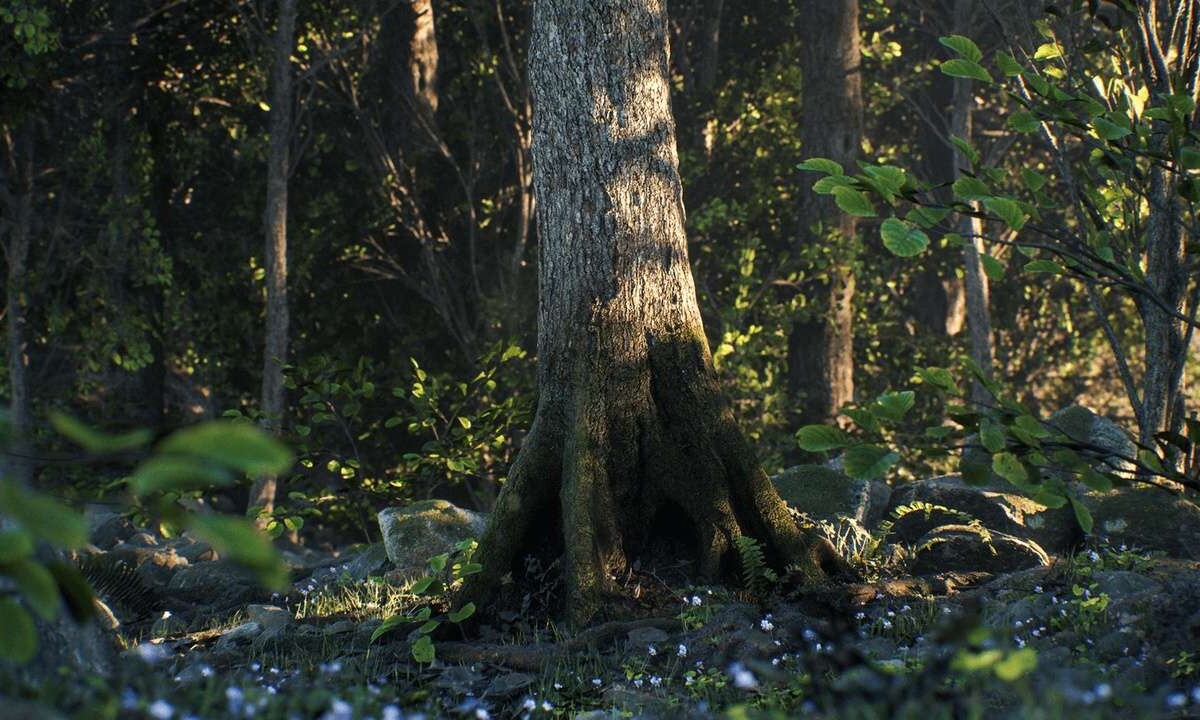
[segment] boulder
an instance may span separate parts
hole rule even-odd
[[[911,572],[915,575],[930,575],[953,571],[977,571],[995,573],[1006,573],[1041,565],[1049,565],[1049,557],[1037,543],[1000,532],[988,532],[976,526],[962,525],[948,525],[933,530],[922,538],[918,544]]]
[[[423,574],[429,558],[452,550],[458,542],[481,535],[486,524],[486,516],[461,508],[445,500],[436,499],[416,502],[403,507],[387,508],[378,513],[378,520],[387,556],[394,565],[404,573]]]
[[[955,474],[905,484],[894,489],[887,510],[888,516],[894,518],[888,541],[913,544],[937,527],[949,524],[966,524],[975,519],[991,530],[1034,541],[1048,552],[1059,554],[1073,550],[1084,538],[1070,507],[1051,509],[1019,494],[969,485]]]
[[[1097,451],[1089,456],[1094,457],[1093,467],[1099,471],[1127,470],[1132,469],[1130,463],[1112,458],[1113,455],[1135,456],[1136,448],[1132,439],[1119,425],[1081,405],[1072,405],[1055,412],[1048,420],[1049,424],[1075,441],[1095,447]]]
[[[137,533],[137,529],[129,519],[122,514],[113,506],[100,503],[94,503],[85,507],[84,516],[88,526],[88,535],[92,543],[100,549],[109,549]]]
[[[1185,498],[1154,488],[1125,488],[1105,495],[1091,496],[1084,499],[1094,518],[1093,533],[1114,545],[1125,544],[1147,550],[1161,551],[1170,556],[1185,559],[1200,560],[1200,506]]]
[[[840,517],[852,518],[867,528],[874,528],[883,517],[891,491],[887,484],[879,481],[863,481],[852,479],[838,470],[822,465],[799,465],[788,468],[771,478],[781,497],[793,508],[817,520],[833,521]]]
[[[171,579],[167,587],[167,592],[191,604],[208,606],[215,611],[241,606],[258,599],[264,592],[259,589],[255,576],[251,571],[228,561],[215,561],[189,565],[178,570]]]
[[[292,624],[294,619],[292,613],[278,606],[258,604],[250,604],[245,609],[248,622],[258,624],[264,632],[276,632]]]

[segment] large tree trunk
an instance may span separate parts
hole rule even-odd
[[[562,553],[570,613],[577,621],[589,617],[606,594],[616,591],[614,577],[661,539],[682,543],[700,576],[714,579],[732,569],[734,540],[743,534],[758,538],[776,563],[797,562],[815,575],[837,562],[829,546],[806,542],[757,461],[718,386],[699,313],[687,254],[682,196],[670,103],[665,6],[661,0],[536,0],[529,63],[535,107],[533,149],[541,257],[538,350],[539,401],[535,420],[498,500],[477,554],[484,570],[470,579],[465,594],[478,599],[494,593],[505,574],[518,572],[524,554],[551,546]]]
[[[796,321],[790,334],[788,352],[788,389],[801,424],[823,422],[836,416],[839,408],[853,397],[853,302],[855,283],[849,259],[858,225],[855,217],[841,212],[831,200],[806,189],[801,195],[799,245],[829,245],[832,253],[826,275],[806,289],[819,316]],[[800,28],[803,81],[801,143],[806,156],[829,158],[852,170],[859,155],[863,126],[858,0],[813,0],[805,3],[808,13]]]
[[[289,313],[287,290],[287,234],[288,188],[293,98],[290,54],[295,41],[296,0],[279,0],[279,15],[275,38],[270,109],[270,132],[268,154],[267,202],[265,220],[266,315],[261,408],[265,428],[279,432],[286,407],[283,367],[287,360]],[[247,504],[265,513],[273,511],[277,479],[271,475],[255,478]]]

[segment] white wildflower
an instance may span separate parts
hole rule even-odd
[[[656,675],[652,675],[649,679],[650,684],[654,687],[660,687],[662,683],[662,678]]]
[[[655,645],[652,644],[647,647],[647,652],[649,656],[656,656],[658,651]]]
[[[740,663],[735,663],[729,667],[729,673],[733,680],[734,686],[740,689],[747,690],[758,688],[758,682],[753,673]]]
[[[1102,682],[1095,687],[1094,692],[1097,697],[1102,700],[1106,700],[1112,696],[1112,688],[1110,684]]]
[[[760,621],[759,625],[762,631],[767,632],[773,631],[775,626],[769,619],[765,618]]]
[[[399,708],[395,705],[386,705],[381,710],[381,720],[402,720],[402,714]]]
[[[683,644],[679,644],[677,650],[677,657],[686,657],[688,651],[686,645]]]
[[[1166,701],[1166,705],[1170,708],[1180,708],[1187,704],[1187,696],[1181,692],[1176,692],[1167,696]]]
[[[167,720],[173,716],[174,712],[174,707],[165,700],[159,699],[150,705],[147,710],[148,714],[156,720]]]
[[[693,595],[690,600],[690,604],[693,606],[700,606],[702,603],[701,598],[697,595]]]

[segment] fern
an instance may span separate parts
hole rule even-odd
[[[765,557],[761,545],[754,538],[747,536],[741,536],[735,539],[735,544],[740,560],[742,571],[742,577],[745,588],[753,597],[761,599],[767,595],[770,589],[778,580],[778,575],[766,565]]]

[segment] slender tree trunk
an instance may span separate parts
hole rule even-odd
[[[587,619],[616,588],[615,578],[636,559],[655,557],[654,548],[677,543],[700,574],[713,579],[735,568],[734,540],[745,534],[758,538],[777,565],[798,562],[815,577],[838,563],[831,547],[804,539],[755,457],[719,388],[700,317],[686,247],[683,204],[669,94],[666,11],[662,0],[535,0],[529,62],[534,105],[534,174],[540,244],[538,356],[539,402],[534,423],[503,488],[477,553],[484,570],[469,579],[465,595],[478,599],[493,595],[510,572],[519,579],[523,556],[549,547],[562,556],[569,610],[576,620]]]
[[[4,471],[19,484],[28,485],[32,479],[32,466],[28,459],[30,448],[28,440],[32,422],[32,404],[29,379],[26,279],[28,258],[33,230],[33,179],[34,157],[33,120],[25,120],[13,135],[6,132],[9,158],[9,176],[15,191],[11,196],[13,203],[7,255],[8,265],[6,291],[7,313],[7,356],[9,360],[11,446],[14,453]]]
[[[289,314],[287,291],[287,224],[293,96],[290,56],[295,40],[296,0],[279,0],[279,14],[275,37],[270,110],[270,134],[268,152],[267,202],[265,219],[266,321],[261,407],[264,427],[274,432],[280,432],[286,407],[283,366],[287,362]],[[273,512],[277,479],[271,475],[254,479],[249,498],[249,508],[266,513]]]
[[[820,316],[795,321],[789,337],[788,358],[788,389],[800,423],[820,423],[836,416],[839,408],[853,398],[853,301],[856,282],[849,263],[858,223],[854,217],[839,211],[831,200],[805,189],[801,198],[799,244],[830,246],[832,253],[827,276],[807,290]],[[806,156],[829,158],[852,170],[859,155],[863,128],[858,0],[811,0],[805,3],[807,20],[800,27],[803,80],[801,144]]]
[[[418,111],[430,117],[436,112],[439,100],[437,87],[438,73],[438,48],[435,29],[435,17],[432,0],[414,0],[410,3],[401,3],[397,11],[406,35],[405,62],[398,70],[403,73],[405,94],[412,98]]]
[[[969,215],[960,215],[957,231],[965,240],[963,254],[967,317],[967,324],[970,335],[970,356],[988,378],[993,374],[994,356],[990,316],[988,279],[983,270],[980,256],[983,251],[983,227],[980,219]],[[974,95],[970,80],[955,78],[951,117],[951,134],[971,143]],[[955,27],[961,32],[967,32],[975,6],[975,0],[957,0],[954,9]],[[986,403],[991,397],[981,382],[973,380],[971,398],[974,403]],[[959,150],[954,148],[955,178],[970,165],[969,159]]]
[[[706,95],[714,89],[719,65],[720,30],[724,0],[705,0],[703,14],[700,24],[700,35],[698,39],[699,55],[699,60],[697,64],[696,81],[700,93]]]

